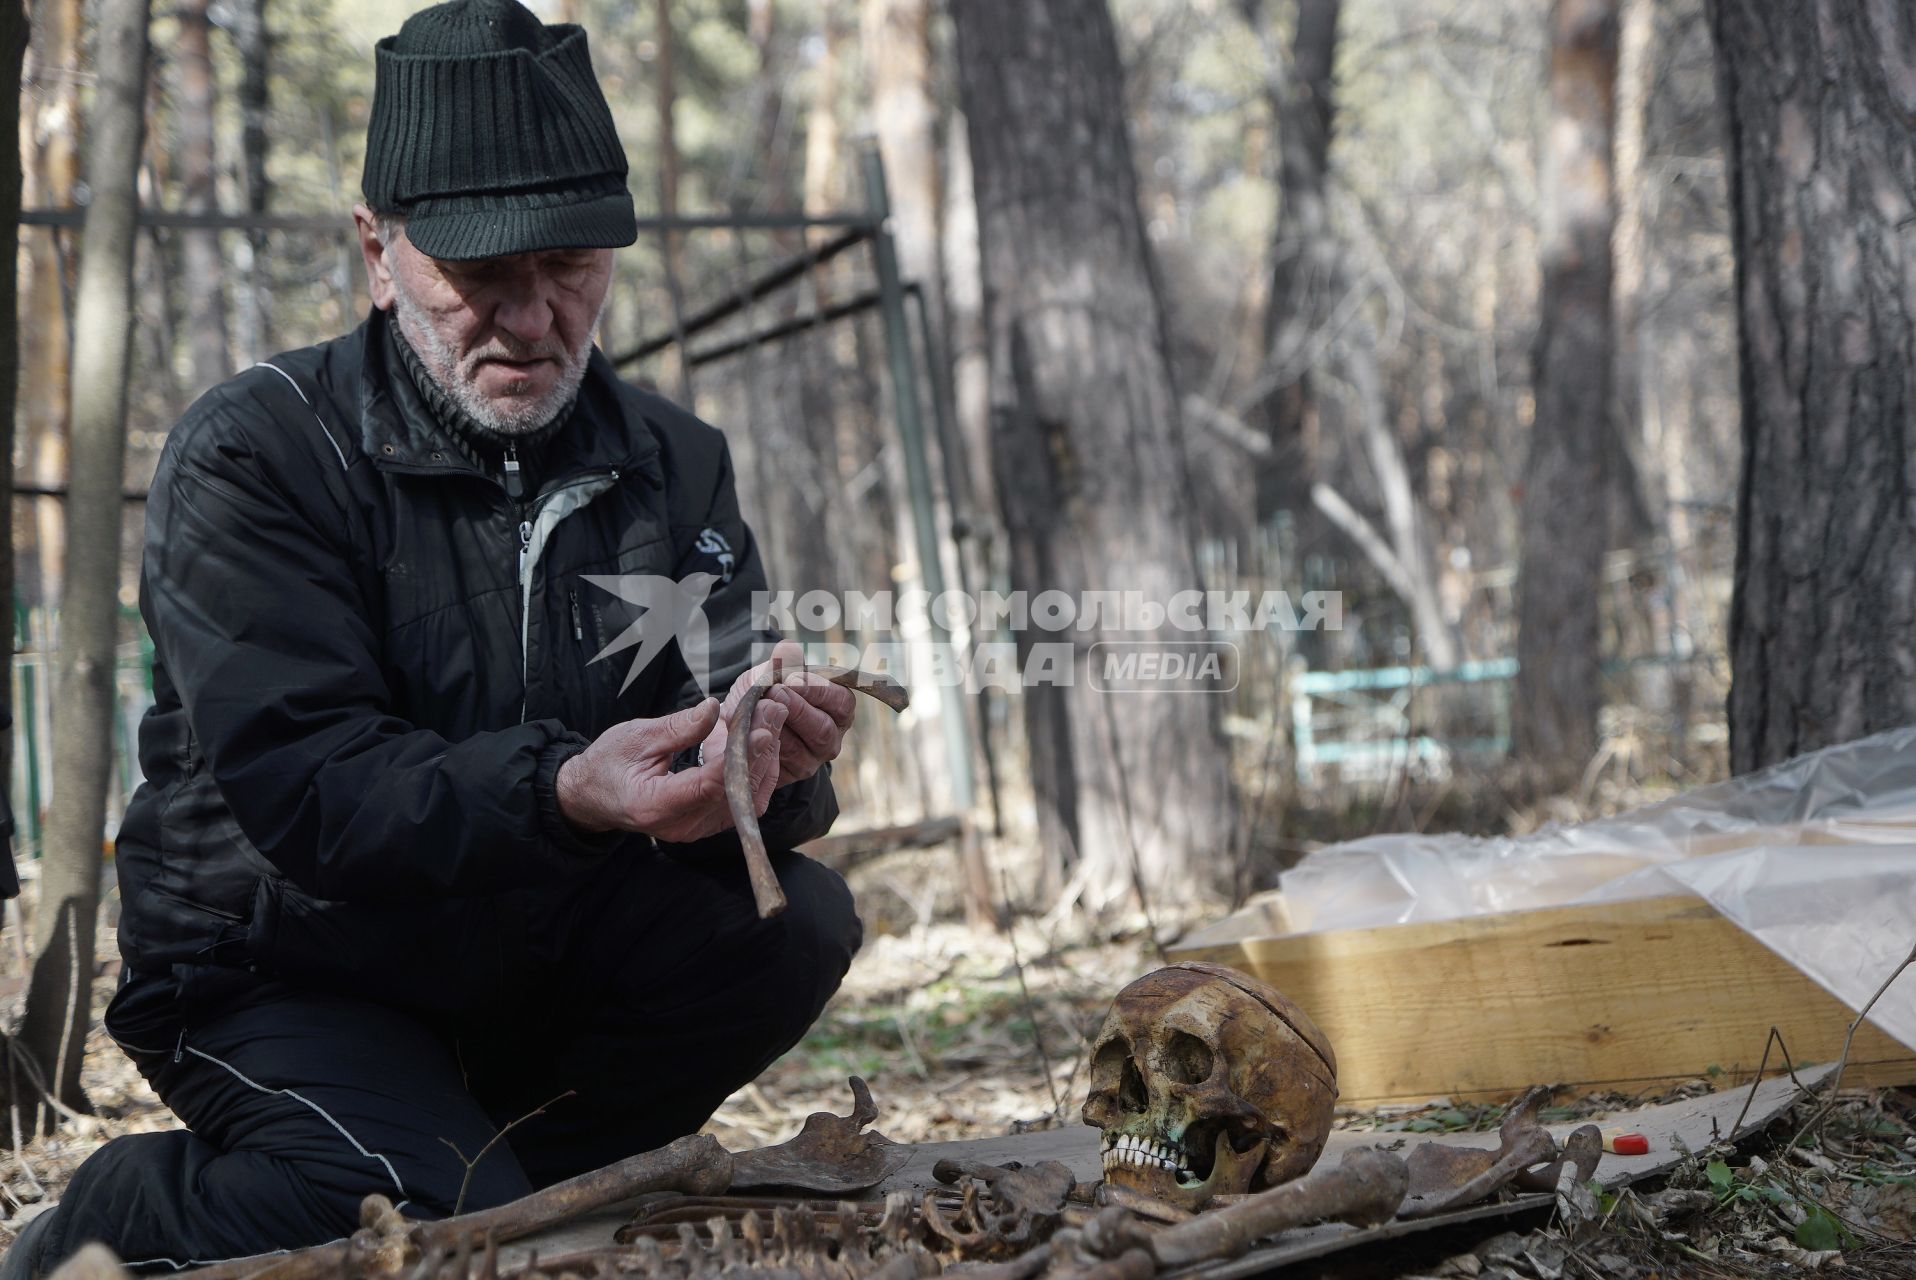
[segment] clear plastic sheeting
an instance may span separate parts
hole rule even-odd
[[[1372,837],[1316,850],[1280,877],[1281,914],[1293,932],[1327,931],[1687,892],[1698,895],[1854,1009],[1863,1005],[1916,944],[1916,726],[1827,749],[1610,819],[1503,838],[1410,834]],[[1885,1032],[1916,1050],[1916,968],[1887,989],[1869,1019]]]

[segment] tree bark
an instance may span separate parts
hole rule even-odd
[[[1252,423],[1263,430],[1273,447],[1256,466],[1256,512],[1261,523],[1281,509],[1299,510],[1312,480],[1314,451],[1308,369],[1289,370],[1312,335],[1326,323],[1336,299],[1337,245],[1329,226],[1327,177],[1334,104],[1333,74],[1340,0],[1299,0],[1288,74],[1276,78],[1269,96],[1279,138],[1278,182],[1280,206],[1271,254],[1270,283],[1263,324],[1264,376],[1275,381],[1252,410]],[[1247,5],[1246,21],[1259,22],[1261,5]]]
[[[1643,427],[1644,367],[1640,339],[1645,279],[1645,241],[1648,218],[1645,199],[1649,99],[1653,90],[1654,61],[1652,54],[1657,0],[1619,0],[1619,24],[1614,161],[1616,216],[1613,246],[1614,351],[1612,392],[1616,467],[1613,476],[1612,541],[1622,544],[1644,543],[1661,531],[1667,535],[1662,488],[1665,481],[1649,463],[1647,438]]]
[[[843,144],[838,101],[843,90],[842,71],[849,24],[839,0],[828,0],[821,6],[823,31],[820,53],[814,70],[813,87],[804,136],[801,185],[801,207],[805,213],[814,215],[835,210],[842,204],[843,170],[839,162]]]
[[[1607,546],[1614,454],[1611,390],[1613,377],[1612,238],[1615,221],[1613,162],[1618,31],[1617,0],[1556,0],[1552,13],[1541,238],[1542,288],[1535,354],[1536,405],[1520,509],[1518,673],[1513,704],[1514,751],[1540,785],[1555,788],[1577,778],[1596,751],[1601,703],[1600,638],[1601,571]]]
[[[777,9],[772,0],[747,0],[747,34],[758,56],[751,97],[755,105],[754,145],[750,153],[757,192],[751,206],[764,212],[781,213],[790,212],[792,192],[786,165],[790,148],[784,135],[784,98],[782,80],[788,56],[789,37],[779,27]],[[774,229],[769,235],[780,254],[796,253],[799,237],[788,229]],[[735,195],[731,202],[735,207],[743,203]]]
[[[945,300],[942,225],[945,210],[939,113],[934,87],[930,0],[862,0],[860,41],[871,84],[871,111],[888,190],[891,228],[903,279],[920,287],[929,326],[939,337],[950,332]],[[957,440],[926,432],[947,483],[940,488],[937,522],[957,536],[941,540],[943,580],[956,587],[978,581],[976,557],[962,536],[969,528],[969,465],[964,457],[941,456]],[[974,832],[968,820],[960,854],[965,873],[967,920],[976,927],[995,923],[994,889]],[[945,352],[928,344],[925,349],[926,397],[942,396],[954,370],[934,367]],[[981,698],[973,724],[980,727],[989,724]],[[916,548],[916,541],[901,524],[900,546]]]
[[[862,0],[861,41],[871,83],[871,112],[891,198],[893,232],[904,278],[924,287],[932,316],[942,324],[943,306],[939,234],[942,206],[938,112],[932,89],[930,24],[931,0]]]
[[[981,540],[992,534],[988,522],[997,505],[990,465],[990,391],[989,340],[985,325],[979,231],[966,122],[960,117],[953,119],[948,140],[942,244],[942,264],[956,429],[965,451],[966,485],[974,509],[958,514]]]
[[[21,335],[22,382],[24,386],[19,425],[25,434],[24,451],[32,480],[52,487],[66,482],[71,343],[69,334],[71,237],[57,229],[37,227],[26,234],[27,266],[21,310],[35,320]],[[78,174],[80,131],[79,87],[82,10],[81,0],[47,0],[30,9],[34,31],[26,60],[26,77],[37,89],[21,122],[21,152],[32,160],[23,173],[23,202],[30,206],[70,207]],[[29,562],[33,579],[26,594],[30,602],[52,606],[59,599],[64,530],[64,509],[57,499],[41,498],[33,503],[34,553]]]
[[[0,548],[0,600],[6,607],[5,623],[0,626],[0,669],[11,673],[16,640],[13,608],[16,568],[13,531],[17,389],[20,371],[19,271],[0,272],[0,529],[8,532]],[[21,4],[0,5],[0,76],[9,122],[1,136],[18,138],[21,124],[20,93],[24,55],[29,35],[27,16]],[[20,235],[17,221],[22,202],[23,175],[20,150],[16,145],[0,158],[0,261],[19,262]],[[0,786],[11,792],[14,730],[0,730]],[[11,723],[20,715],[13,702],[13,681],[0,682],[0,704]],[[17,829],[4,837],[17,854],[18,813],[14,814]],[[0,1079],[0,1105],[7,1105],[4,1079]],[[33,797],[22,795],[22,805],[37,803]]]
[[[1896,0],[1716,0],[1710,8],[1728,147],[1740,347],[1743,459],[1730,639],[1732,681],[1728,708],[1732,768],[1738,773],[1916,719],[1916,435],[1916,242],[1916,15]]]
[[[654,72],[657,124],[659,213],[663,219],[678,216],[680,160],[676,131],[675,37],[670,0],[655,0],[655,42],[657,50]],[[686,271],[683,236],[668,228],[661,228],[660,235],[663,274],[674,325],[680,339],[673,349],[678,400],[689,410],[696,408],[692,371],[684,345],[682,327],[685,304],[684,286]]]
[[[1395,569],[1360,538],[1356,539],[1410,610],[1421,659],[1439,672],[1455,668],[1461,660],[1461,641],[1443,608],[1429,513],[1415,489],[1402,440],[1390,422],[1376,352],[1377,336],[1366,321],[1352,325],[1353,332],[1336,344],[1338,359],[1351,390],[1346,418],[1354,418],[1357,437],[1370,464]],[[1324,502],[1322,485],[1312,490],[1316,506],[1348,532],[1352,526]]]
[[[979,219],[991,352],[994,464],[1008,535],[1012,587],[1032,594],[1054,589],[1083,602],[1092,590],[1131,590],[1158,602],[1199,586],[1187,462],[1155,268],[1141,217],[1113,22],[1104,0],[957,1],[952,8]],[[1069,642],[1074,651],[1073,686],[1025,688],[1026,725],[1043,834],[1075,849],[1093,906],[1139,892],[1149,899],[1196,896],[1225,875],[1234,814],[1216,699],[1184,692],[1105,694],[1088,687],[1092,645],[1116,637],[1107,625],[1064,631],[1039,631],[1034,620],[1018,644]],[[1192,638],[1133,629],[1124,640]]]
[[[38,952],[20,1036],[61,1100],[74,1108],[86,1105],[78,1078],[89,1020],[107,788],[112,755],[113,675],[117,639],[121,561],[121,523],[138,167],[145,123],[143,107],[148,45],[148,0],[101,0],[87,170],[91,199],[87,209],[76,300],[69,531],[56,687],[61,714],[54,744],[54,798],[49,818],[35,931]]]
[[[180,172],[183,188],[183,206],[187,212],[209,213],[218,211],[214,125],[216,88],[212,62],[209,0],[183,0],[177,11],[179,34],[175,55]],[[192,397],[225,379],[231,371],[224,290],[225,269],[220,250],[220,232],[213,230],[181,231],[181,263],[184,276],[188,338],[193,372]]]
[[[239,57],[241,72],[237,95],[241,124],[241,175],[246,211],[264,215],[270,203],[270,186],[267,173],[268,144],[267,127],[271,41],[266,25],[266,0],[232,0],[232,34]],[[235,315],[238,344],[246,363],[265,358],[272,351],[270,292],[265,280],[264,264],[268,250],[266,232],[252,228],[245,233],[244,273],[245,287],[238,291]]]

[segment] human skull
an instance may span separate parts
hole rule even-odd
[[[1308,1017],[1277,990],[1234,970],[1205,963],[1180,963],[1146,974],[1118,993],[1092,1051],[1090,1090],[1081,1118],[1102,1130],[1105,1180],[1187,1208],[1198,1208],[1213,1196],[1267,1188],[1310,1170],[1327,1139],[1337,1090],[1335,1059],[1328,1041]]]

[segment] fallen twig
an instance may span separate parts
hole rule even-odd
[[[1733,1142],[1754,1101],[1769,1059],[1770,1050],[1773,1044],[1781,1053],[1789,1078],[1800,1088],[1804,1088],[1795,1075],[1793,1058],[1781,1036],[1779,1029],[1773,1024],[1770,1028],[1761,1058],[1743,1105],[1729,1129],[1727,1140]]]
[[[1040,1063],[1041,1071],[1052,1101],[1052,1115],[1054,1119],[1063,1117],[1063,1103],[1053,1073],[1049,1057],[1044,1046],[1038,1011],[1028,986],[1017,940],[1015,921],[1009,921],[1005,931],[1011,948],[1013,964],[1026,1014],[1031,1024],[1033,1046]],[[1008,878],[1001,871],[1001,887],[1004,902],[1009,905],[1012,901]]]
[[[501,1127],[484,1145],[474,1157],[468,1159],[456,1144],[445,1138],[439,1139],[451,1149],[466,1168],[451,1216],[458,1216],[463,1210],[472,1176],[477,1166],[505,1135],[525,1121],[545,1113],[546,1108],[561,1100],[575,1095],[576,1090],[566,1090],[533,1110]]]

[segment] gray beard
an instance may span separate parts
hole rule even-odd
[[[439,389],[477,428],[503,438],[529,436],[546,428],[572,403],[583,380],[592,347],[591,334],[597,330],[599,317],[595,317],[580,348],[565,355],[557,384],[543,395],[516,398],[503,407],[459,375],[459,355],[432,325],[422,309],[394,273],[394,313],[405,339],[419,355],[421,366]]]

